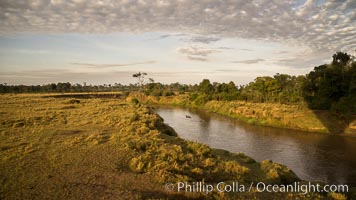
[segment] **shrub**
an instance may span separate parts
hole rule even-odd
[[[162,96],[173,96],[174,94],[172,91],[166,90],[164,92],[163,90]]]
[[[193,101],[197,98],[199,94],[195,92],[195,93],[190,94],[189,100],[192,101]]]
[[[139,100],[137,98],[133,98],[132,100],[131,98],[131,103],[135,104],[135,105],[139,104]]]
[[[157,97],[162,96],[162,94],[161,90],[156,89],[154,90],[147,95],[149,95]]]
[[[199,105],[203,105],[207,102],[209,101],[209,96],[205,94],[199,94],[195,100],[194,99],[194,104]]]
[[[265,181],[269,182],[285,184],[289,184],[300,180],[295,173],[285,166],[277,163],[273,163],[273,162],[269,160],[265,160],[261,162],[261,169],[265,174],[266,176],[266,180]]]

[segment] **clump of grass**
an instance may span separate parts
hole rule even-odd
[[[70,104],[79,104],[80,102],[80,100],[76,99],[70,99],[65,102],[65,103]]]
[[[72,109],[77,108],[75,106],[71,105],[69,106],[64,106],[60,109]]]
[[[252,118],[253,119],[248,119],[247,123],[253,125],[255,125],[257,122],[257,120]]]
[[[131,101],[131,103],[135,105],[139,104],[139,100],[136,98],[132,98]]]
[[[198,152],[192,151],[186,146],[193,143],[187,142],[188,144],[175,145],[171,146],[166,144],[158,144],[158,146],[152,146],[144,152],[133,158],[130,162],[130,167],[133,171],[141,173],[150,173],[159,174],[157,178],[158,181],[163,183],[169,181],[173,182],[182,181],[193,181],[204,180],[212,182],[219,180],[237,180],[243,182],[249,180],[249,176],[250,170],[246,167],[242,166],[235,161],[227,161],[217,157],[197,151]]]
[[[140,117],[136,112],[134,113],[133,113],[130,119],[131,122],[134,122],[139,120],[140,118]]]
[[[330,199],[341,200],[347,200],[347,198],[344,194],[332,192],[331,192],[327,195]]]
[[[265,181],[268,182],[273,183],[278,182],[284,184],[292,183],[293,182],[300,181],[300,180],[295,173],[288,168],[280,164],[272,162],[273,161],[267,160],[265,160],[261,162],[261,169],[264,173],[266,177],[265,176]]]
[[[13,128],[18,128],[26,126],[25,125],[25,121],[23,120],[18,120],[13,123]]]

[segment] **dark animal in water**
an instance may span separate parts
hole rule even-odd
[[[187,115],[186,114],[186,118],[191,118],[191,116]]]

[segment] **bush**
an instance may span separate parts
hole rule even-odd
[[[162,96],[162,94],[161,90],[156,89],[152,91],[147,95],[155,96],[158,97],[158,96]]]
[[[195,100],[194,99],[194,104],[199,105],[203,105],[210,100],[208,95],[204,94],[199,94]]]
[[[135,105],[139,104],[139,100],[135,98],[134,97],[131,101],[131,103],[135,104]]]
[[[273,162],[269,160],[265,160],[261,162],[261,170],[265,173],[266,177],[266,182],[274,183],[289,184],[300,180],[295,173],[285,166],[277,163],[273,163]]]
[[[172,96],[175,94],[171,91],[165,90],[162,94],[162,96]]]
[[[190,96],[189,100],[192,101],[193,101],[197,98],[199,94],[197,93],[192,93]]]

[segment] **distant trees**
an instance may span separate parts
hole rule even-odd
[[[98,92],[121,91],[136,91],[140,89],[140,85],[136,84],[123,85],[119,83],[98,85],[92,85],[75,83],[75,84],[59,82],[60,83],[53,83],[41,85],[16,85],[0,84],[0,93],[41,93],[64,92]],[[192,91],[194,86],[190,85],[177,83],[167,84],[157,83],[150,81],[150,83],[143,84],[144,92],[152,96],[155,92],[155,96],[170,96],[175,94],[173,93],[183,93],[187,92]]]
[[[56,86],[56,90],[59,92],[70,92],[71,85],[68,81],[67,83],[58,83]]]
[[[232,81],[228,83],[215,83],[211,84],[209,80],[205,79],[198,85],[197,89],[192,92],[190,99],[196,102],[196,104],[200,104],[210,100],[228,101],[235,100],[243,100],[253,102],[297,103],[303,99],[302,95],[303,83],[305,79],[304,76],[292,76],[285,74],[277,74],[272,77],[268,76],[261,77],[257,77],[254,81],[244,86],[237,87]]]
[[[145,91],[144,91],[146,95],[157,96],[155,97],[162,96],[172,96],[176,94],[174,93],[178,93],[182,94],[188,91],[188,88],[192,87],[184,84],[174,83],[167,85],[160,83],[156,83],[152,82],[145,85]]]
[[[203,93],[207,95],[209,95],[213,92],[213,88],[209,80],[207,79],[203,79],[203,81],[199,84],[198,88],[198,92]]]
[[[253,81],[246,85],[238,87],[232,82],[228,84],[224,83],[213,83],[212,85],[208,79],[204,79],[190,95],[190,99],[197,104],[202,104],[209,100],[221,100],[228,101],[238,99],[253,102],[268,102],[288,104],[297,104],[305,102],[313,109],[329,109],[338,110],[343,112],[356,113],[356,84],[356,63],[353,57],[344,52],[337,52],[333,57],[332,63],[318,66],[312,71],[305,76],[294,76],[278,73],[272,77],[268,76],[258,77]]]
[[[239,92],[234,82],[230,81],[228,84],[224,83],[218,83],[214,82],[213,85],[214,90],[211,99],[216,100],[221,100],[226,101],[237,100],[239,96]]]
[[[309,73],[304,76],[293,76],[286,74],[277,74],[272,77],[268,76],[258,77],[247,85],[237,86],[231,81],[228,83],[219,83],[215,82],[211,83],[209,79],[203,79],[201,83],[193,85],[179,84],[181,83],[164,84],[156,82],[150,77],[148,83],[144,83],[147,73],[143,72],[136,73],[132,75],[137,81],[136,85],[132,84],[128,85],[123,85],[116,83],[113,85],[96,85],[61,83],[53,83],[45,85],[31,85],[33,86],[0,84],[0,93],[62,92],[87,92],[110,91],[127,91],[142,90],[146,95],[159,96],[171,96],[177,94],[189,93],[191,101],[200,106],[210,100],[226,101],[239,100],[254,102],[268,102],[288,104],[297,104],[306,102],[311,109],[331,109],[338,112],[349,113],[356,113],[356,74],[356,63],[353,56],[343,52],[336,52],[332,57],[333,59],[331,63],[317,66]]]
[[[97,92],[101,91],[105,92],[112,91],[119,91],[138,90],[137,86],[131,84],[126,86],[121,84],[116,83],[113,85],[105,85],[107,84],[101,85],[83,85],[76,83],[77,84],[72,84],[68,82],[64,83],[60,82],[58,84],[54,83],[42,85],[29,85],[31,86],[24,85],[14,85],[0,84],[0,93],[48,93],[57,92],[55,93],[62,92],[60,93],[67,92]]]

